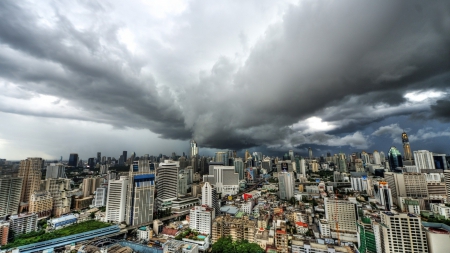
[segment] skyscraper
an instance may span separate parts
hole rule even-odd
[[[418,151],[414,151],[414,157],[415,163],[419,171],[426,169],[435,169],[435,165],[432,152],[430,152],[426,150],[420,150]]]
[[[122,157],[123,159],[124,164],[126,162],[128,157],[127,156],[127,151],[123,151]]]
[[[0,177],[0,219],[8,215],[13,215],[18,213],[19,206],[20,202],[22,183],[23,179],[15,177],[7,176],[3,176],[5,177]]]
[[[309,159],[311,160],[313,158],[313,154],[312,149],[310,146],[308,149]]]
[[[198,151],[197,142],[196,144],[195,140],[192,139],[190,143],[191,151],[191,158],[194,157],[196,157],[198,155]]]
[[[66,178],[65,167],[64,165],[60,163],[56,164],[57,163],[52,163],[46,167],[46,179],[51,178]]]
[[[202,204],[215,209],[215,213],[217,216],[220,212],[219,205],[219,201],[218,201],[216,189],[208,182],[205,182],[202,188]]]
[[[101,161],[101,152],[97,152],[96,164],[97,163],[99,163],[100,165]]]
[[[404,159],[406,160],[410,160],[412,159],[412,155],[411,151],[408,137],[406,133],[404,131],[402,134],[402,140],[404,152]]]
[[[127,195],[127,191],[129,184],[129,180],[127,176],[121,176],[119,180],[110,180],[108,184],[108,191],[106,205],[106,220],[113,222],[118,223],[126,221],[126,213]]]
[[[399,167],[403,167],[403,163],[401,154],[395,146],[391,147],[388,153],[388,157],[390,169],[393,170],[394,170]]]
[[[391,190],[389,187],[388,183],[384,181],[379,181],[381,182],[376,182],[373,187],[374,188],[375,196],[380,204],[385,207],[385,211],[390,211],[393,205],[393,202]]]
[[[76,153],[71,153],[69,157],[68,166],[72,167],[76,167],[78,166],[79,158],[78,154]]]
[[[235,172],[239,174],[239,180],[243,180],[244,178],[244,163],[242,159],[243,158],[235,158],[234,161]]]
[[[283,172],[278,174],[279,188],[279,195],[280,199],[285,200],[290,200],[294,195],[294,185],[295,187],[294,180],[294,176],[292,172]]]
[[[155,184],[155,166],[146,158],[133,162],[130,166],[129,177],[129,184],[127,198],[127,224],[132,225],[139,225],[145,223],[153,222],[153,215]]]
[[[344,231],[354,233],[356,234],[357,230],[356,224],[356,220],[358,220],[358,213],[356,204],[349,201],[343,200],[337,200],[326,198],[324,199],[325,209],[325,215],[327,220],[332,224],[338,224],[338,228],[340,232]],[[331,231],[336,232],[335,226],[331,226]]]
[[[379,152],[375,150],[373,153],[373,156],[374,164],[380,165],[381,163],[381,159],[380,154]]]
[[[348,172],[346,160],[345,154],[343,153],[339,153],[339,164],[338,162],[339,170],[340,172],[344,172],[344,173]]]
[[[215,157],[214,161],[217,163],[223,163],[224,166],[228,166],[228,152],[220,151],[215,153]]]
[[[20,201],[24,203],[28,203],[30,199],[31,194],[36,191],[40,189],[41,174],[41,170],[44,164],[44,160],[41,158],[28,158],[20,162],[19,173],[19,177],[23,179],[22,189]],[[24,208],[26,209],[26,205]]]
[[[169,160],[165,160],[164,162],[159,164],[156,174],[156,189],[157,195],[156,199],[158,204],[158,209],[165,209],[166,207],[165,203],[167,203],[175,199],[177,199],[178,195],[179,171],[179,162]]]
[[[58,178],[49,178],[41,182],[41,186],[42,190],[49,191],[52,196],[53,200],[53,210],[52,212],[53,216],[58,217],[62,215],[70,212],[71,202],[71,196],[69,191],[71,190],[70,179]]]

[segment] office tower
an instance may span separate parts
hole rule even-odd
[[[154,200],[155,186],[155,165],[145,158],[141,160],[135,161],[130,165],[129,180],[129,184],[127,198],[127,224],[132,225],[138,225],[151,222],[153,221]]]
[[[26,214],[12,215],[10,218],[10,229],[15,232],[14,233],[15,236],[23,234],[32,232],[33,231],[37,231],[38,225],[37,227],[38,221],[38,215],[33,213],[34,214]]]
[[[71,167],[77,167],[79,162],[79,157],[77,153],[71,153],[69,157],[68,166]]]
[[[354,174],[354,172],[350,172],[352,176],[350,180],[351,184],[351,188],[355,191],[361,192],[365,192],[369,195],[372,195],[372,191],[371,182],[372,182],[371,178],[368,178],[367,175],[363,175],[361,176],[357,174]]]
[[[156,190],[157,194],[156,198],[158,206],[158,209],[166,209],[164,203],[168,203],[178,197],[178,191],[177,193],[178,188],[179,176],[179,162],[168,160],[166,160],[162,163],[160,163],[156,173]]]
[[[234,166],[223,166],[211,165],[209,170],[211,174],[202,176],[204,182],[209,182],[214,185],[218,193],[222,193],[222,196],[225,196],[226,194],[233,195],[237,194],[239,191],[239,175],[235,171]]]
[[[319,165],[317,161],[318,160],[310,160],[309,166],[309,170],[312,172],[318,172],[319,170]]]
[[[385,164],[386,158],[385,153],[382,151],[379,152],[381,164]]]
[[[411,151],[408,137],[406,133],[404,131],[402,134],[402,141],[404,153],[404,159],[406,160],[410,160],[412,159],[412,155]]]
[[[427,184],[428,196],[431,202],[433,201],[446,202],[447,198],[447,191],[445,182],[445,178],[442,173],[424,173],[426,180]]]
[[[103,156],[101,160],[101,164],[105,164],[106,162],[106,156]]]
[[[381,245],[380,230],[380,225],[376,222],[367,217],[363,217],[360,221],[357,222],[357,227],[358,243],[359,247],[358,248],[359,252],[370,253],[381,253],[382,251]]]
[[[99,170],[100,175],[104,175],[107,174],[110,167],[110,165],[108,164],[102,164],[100,167],[100,172]]]
[[[330,228],[332,232],[336,232],[338,229],[340,233],[348,232],[355,233],[357,232],[356,227],[356,222],[358,219],[358,213],[356,204],[345,200],[335,200],[327,198],[324,199],[325,209],[325,214],[327,221],[331,224]],[[337,223],[337,226],[334,225]]]
[[[389,187],[388,183],[384,181],[379,181],[374,184],[374,190],[375,196],[380,204],[383,206],[385,211],[391,211],[392,205],[393,207],[393,202],[391,190]]]
[[[265,157],[262,162],[262,166],[261,164],[262,169],[266,170],[268,174],[269,173],[272,171],[272,162],[270,158],[269,157]]]
[[[123,166],[125,163],[123,155],[120,155],[118,163],[120,166]]]
[[[51,178],[66,178],[65,167],[63,164],[59,163],[52,163],[46,167],[46,179]]]
[[[376,149],[373,154],[373,156],[374,164],[381,165],[381,159],[380,154]]]
[[[215,157],[214,162],[219,163],[223,163],[224,166],[228,166],[228,152],[220,151],[215,153]]]
[[[424,198],[428,198],[428,191],[427,184],[426,175],[421,173],[400,173],[386,172],[384,176],[386,181],[390,187],[392,195],[393,202],[400,206],[399,197]]]
[[[179,165],[180,170],[184,170],[188,165],[188,160],[187,162],[186,157],[183,156],[178,159]]]
[[[304,158],[302,157],[299,161],[300,175],[302,175],[305,179],[306,177],[306,162]]]
[[[295,160],[294,159],[294,151],[293,150],[289,150],[289,156],[291,161]]]
[[[205,205],[201,205],[203,206],[196,206],[191,209],[190,212],[189,218],[190,218],[189,224],[189,228],[197,231],[202,234],[211,235],[211,225],[213,221],[215,218],[215,212],[214,208],[209,207]]]
[[[124,164],[126,162],[128,158],[127,155],[127,151],[123,151],[122,157],[123,159]]]
[[[41,190],[49,191],[53,199],[53,208],[52,212],[53,216],[58,217],[62,215],[70,212],[71,202],[71,198],[70,189],[71,191],[70,179],[66,179],[60,178],[59,179],[49,178],[50,179],[43,180],[41,184]]]
[[[205,182],[203,186],[202,187],[202,206],[204,205],[209,207],[214,208],[215,212],[216,215],[220,214],[220,210],[219,201],[217,197],[217,193],[215,188],[208,182]]]
[[[383,248],[385,253],[401,252],[422,253],[428,252],[428,248],[426,234],[422,227],[420,216],[409,213],[405,213],[395,214],[391,212],[381,212],[381,220],[382,226],[380,226],[381,230],[381,239]]]
[[[294,189],[295,185],[294,183],[295,179],[294,178],[294,174],[291,172],[283,172],[278,174],[279,191],[279,195],[280,199],[285,200],[290,200],[294,195]]]
[[[111,157],[107,157],[107,159],[106,163],[109,165],[110,165],[112,160]]]
[[[29,202],[31,194],[36,191],[38,191],[40,187],[41,175],[41,169],[43,168],[44,160],[41,158],[28,158],[20,162],[19,173],[19,177],[23,179],[21,196],[20,201],[25,203]]]
[[[244,163],[242,159],[243,158],[235,158],[234,161],[235,172],[238,173],[239,177],[239,180],[243,180],[244,178]]]
[[[0,220],[0,246],[3,246],[7,244],[8,243],[9,231],[10,223],[5,221]]]
[[[187,175],[184,170],[180,170],[179,174],[178,175],[178,190],[177,192],[178,196],[185,196],[187,193],[188,184],[187,183]]]
[[[403,163],[401,154],[396,147],[391,147],[388,153],[388,157],[390,169],[392,171],[396,169],[396,168],[403,167]]]
[[[196,141],[192,139],[190,143],[191,153],[190,155],[192,155],[189,157],[193,158],[191,157],[196,157],[198,154],[198,147],[196,142],[194,142]]]
[[[433,153],[426,150],[421,150],[417,151],[414,151],[414,158],[415,164],[419,170],[420,171],[426,169],[435,169],[435,165],[433,157]]]
[[[343,173],[347,173],[348,172],[346,160],[346,157],[344,153],[339,153],[339,161],[338,165],[339,167],[339,171]]]
[[[444,154],[442,154],[432,153],[434,161],[435,168],[438,169],[448,170],[449,169],[449,165],[447,161],[447,156]]]
[[[108,191],[106,203],[106,221],[111,222],[117,223],[126,222],[126,216],[127,196],[129,184],[129,178],[126,176],[122,176],[117,180],[110,180],[108,183]]]
[[[99,177],[95,177],[97,178],[84,178],[83,181],[82,185],[83,197],[88,197],[95,194],[95,190],[103,183],[103,178]]]
[[[99,163],[100,165],[101,161],[101,152],[97,152],[96,164],[97,163]]]
[[[0,177],[0,219],[9,215],[13,215],[18,213],[20,201],[22,186],[23,179],[9,176]]]
[[[292,172],[294,171],[293,164],[290,160],[286,160],[282,161],[278,161],[277,165],[277,171],[278,173],[285,172]]]
[[[96,164],[95,162],[95,158],[88,158],[88,167],[90,168],[94,168]]]
[[[360,155],[364,165],[370,164],[370,158],[367,152],[363,151],[361,153],[361,155]]]
[[[312,149],[310,146],[308,149],[309,159],[311,160],[313,158],[313,154]]]
[[[48,217],[52,215],[53,205],[53,198],[50,193],[51,192],[45,191],[35,191],[31,196],[29,207],[29,213],[35,213],[37,214],[39,218],[46,217]]]
[[[95,197],[94,197],[92,205],[95,207],[101,207],[106,206],[107,195],[108,189],[106,186],[102,186],[98,188],[97,188],[95,192]]]

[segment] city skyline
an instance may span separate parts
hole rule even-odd
[[[5,1],[0,2],[0,90],[0,116],[6,124],[0,124],[0,157],[17,161],[29,157],[56,159],[78,152],[83,159],[95,156],[97,151],[117,159],[123,150],[144,154],[190,153],[188,141],[194,139],[198,144],[200,154],[210,154],[223,149],[259,151],[268,155],[285,153],[289,150],[306,154],[308,146],[312,148],[315,156],[330,153],[379,150],[386,153],[392,145],[402,152],[401,133],[407,131],[412,151],[424,149],[439,153],[448,153],[450,111],[449,88],[450,75],[448,1],[436,1],[432,3],[395,1],[383,2],[269,1],[223,2],[219,9],[216,2],[172,0],[164,3],[138,2],[123,3],[119,1],[83,3],[70,2],[32,3]]]

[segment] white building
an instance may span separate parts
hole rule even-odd
[[[420,216],[405,213],[395,214],[391,212],[381,212],[381,234],[384,251],[386,253],[402,252],[427,253],[428,249],[426,234],[422,227]]]
[[[197,206],[193,207],[190,211],[190,219],[189,228],[194,229],[200,233],[203,234],[211,235],[211,224],[215,217],[215,212],[214,208],[211,208],[205,205],[201,205],[203,206]]]
[[[280,199],[285,200],[290,200],[294,195],[294,187],[295,185],[294,180],[294,176],[292,172],[282,172],[278,174],[279,191],[279,195]]]
[[[208,175],[204,175],[203,181],[208,182],[214,185],[217,193],[222,193],[222,196],[229,195],[236,195],[239,191],[239,174],[235,172],[235,166],[210,166],[209,170],[210,174]]]
[[[202,206],[207,206],[215,209],[215,213],[218,214],[220,213],[220,209],[219,202],[217,198],[217,194],[216,190],[209,182],[205,182],[202,188]]]
[[[358,216],[357,205],[348,201],[344,200],[335,200],[326,198],[324,199],[325,209],[325,216],[327,220],[330,224],[338,224],[339,231],[341,236],[344,236],[344,234],[348,234],[345,240],[350,241],[357,241],[357,237],[356,235],[357,229],[356,224],[356,220],[358,220]],[[337,229],[333,226],[329,227],[333,231]]]
[[[59,164],[53,163],[52,163],[46,167],[46,179],[51,178],[66,178],[65,167],[63,164],[57,163]]]
[[[93,200],[93,207],[99,207],[106,206],[107,194],[107,187],[98,187],[95,192],[95,196]]]
[[[330,225],[326,219],[320,219],[319,222],[319,227],[320,233],[322,237],[323,238],[327,238],[331,237],[331,234]]]
[[[106,221],[111,222],[117,223],[124,222],[126,217],[126,209],[125,211],[126,206],[127,192],[129,181],[128,176],[121,176],[119,180],[110,180],[108,184],[108,188],[109,190],[107,195],[106,208]]]
[[[434,213],[444,217],[445,219],[449,219],[450,217],[450,207],[446,206],[445,204],[439,203],[431,203],[430,206],[430,210]]]
[[[30,214],[24,214],[14,215],[10,216],[10,228],[13,232],[14,230],[14,235],[18,235],[32,232],[33,231],[37,231],[38,217],[38,215],[34,213]]]
[[[351,186],[352,190],[361,192],[366,191],[367,194],[371,195],[372,190],[370,185],[371,179],[366,176],[363,176],[359,177],[351,177],[350,183],[351,181]]]
[[[426,150],[420,150],[418,151],[414,151],[414,159],[415,163],[419,170],[428,169],[435,169],[435,166],[432,152],[430,152]]]
[[[164,209],[167,206],[163,203],[167,203],[175,199],[177,199],[178,195],[179,171],[179,162],[169,160],[165,160],[164,163],[160,163],[158,167],[156,176],[157,178],[156,185],[158,208]]]
[[[388,183],[384,181],[379,181],[374,183],[374,192],[378,202],[384,207],[386,211],[390,211],[392,208],[393,204],[393,200],[391,190],[389,187]]]
[[[198,253],[199,249],[198,245],[191,243],[183,241],[173,240],[169,240],[171,241],[166,242],[163,247],[163,252],[166,253]]]
[[[380,154],[379,152],[375,150],[373,153],[373,158],[374,164],[381,165],[381,159]]]

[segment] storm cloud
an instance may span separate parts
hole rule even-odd
[[[160,138],[184,141],[193,138],[203,147],[218,149],[241,149],[259,147],[280,150],[311,144],[334,147],[347,146],[356,149],[367,149],[377,142],[372,137],[387,133],[393,138],[400,126],[391,124],[374,131],[367,130],[373,125],[393,117],[413,115],[429,115],[444,122],[449,122],[448,100],[450,73],[450,3],[446,1],[301,1],[297,2],[249,1],[223,1],[215,2],[195,0],[187,2],[172,1],[159,5],[144,1],[125,5],[119,2],[90,1],[32,2],[0,1],[0,111],[4,113],[106,124],[118,129],[148,129]],[[433,127],[444,124],[433,120]],[[9,135],[4,133],[1,138],[6,139]]]

